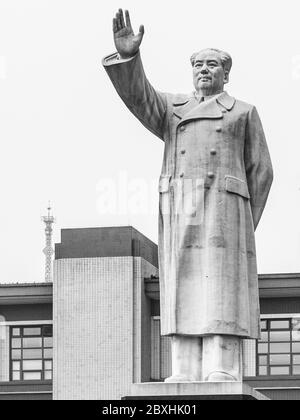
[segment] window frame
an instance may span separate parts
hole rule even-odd
[[[300,343],[300,341],[293,341],[293,318],[288,317],[286,318],[263,318],[260,320],[266,324],[266,328],[262,328],[261,331],[267,333],[267,337],[268,341],[264,341],[256,340],[256,376],[260,378],[288,377],[295,377],[300,375],[293,373],[295,365],[300,367],[300,363],[294,365],[294,356],[300,356],[300,352],[293,352],[293,344]],[[283,363],[278,365],[271,365],[271,356],[281,355],[289,355],[290,359],[289,365]],[[271,341],[270,338],[271,332],[286,332],[289,331],[289,341]],[[289,344],[289,352],[275,353],[270,351],[272,343],[279,344]],[[284,321],[289,321],[289,329],[283,328],[271,328],[271,322],[281,322]],[[289,373],[285,374],[271,374],[271,368],[284,368],[288,367]],[[267,353],[259,353],[259,344],[267,344]],[[260,365],[260,357],[267,357],[267,365]],[[267,369],[267,374],[264,375],[260,374],[260,368],[264,367]]]
[[[10,325],[9,338],[9,380],[14,383],[27,382],[36,382],[53,381],[53,341],[51,347],[44,347],[44,338],[53,338],[53,324],[28,324],[24,325],[20,324],[20,325]],[[24,371],[23,366],[23,361],[32,361],[37,360],[41,361],[42,369],[40,370],[33,369]],[[41,338],[41,347],[23,347],[23,338]],[[36,350],[41,350],[41,357],[34,359],[23,359],[23,351],[31,349]],[[41,373],[41,379],[24,379],[24,373],[28,372],[33,373]],[[25,335],[23,330],[29,328],[35,329],[40,328],[40,334],[38,335],[30,334],[32,335]],[[20,350],[21,354],[20,359],[13,359],[12,354],[13,350]],[[21,339],[21,345],[19,348],[13,347],[13,339]],[[44,357],[44,350],[52,349],[52,358]],[[20,362],[20,370],[13,370],[13,362]],[[48,335],[47,336],[43,329],[51,327],[51,336]],[[13,379],[14,372],[20,372],[20,379]],[[46,362],[51,361],[51,369],[45,369]],[[51,372],[51,379],[45,379],[46,372]],[[12,331],[15,329],[19,329],[20,334],[15,336]]]

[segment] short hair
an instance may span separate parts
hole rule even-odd
[[[219,54],[221,58],[222,65],[224,69],[225,70],[229,73],[232,67],[232,57],[226,52],[218,49],[212,48],[208,48],[201,50],[193,54],[190,59],[192,66],[194,66],[197,55],[202,52],[207,51],[213,51],[219,53]]]

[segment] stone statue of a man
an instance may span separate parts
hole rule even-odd
[[[139,50],[144,34],[143,25],[136,36],[133,31],[128,13],[120,9],[113,20],[114,39],[117,52],[105,58],[103,64],[118,93],[129,109],[147,128],[164,142],[165,148],[162,170],[159,185],[160,202],[159,223],[159,262],[161,317],[161,334],[172,337],[172,376],[165,381],[172,382],[201,381],[236,381],[242,378],[241,339],[246,338],[258,339],[260,335],[260,318],[257,271],[254,232],[262,215],[273,179],[272,166],[261,122],[255,107],[231,97],[223,89],[228,80],[233,59],[227,53],[214,49],[205,49],[191,56],[195,91],[190,94],[171,94],[158,92],[151,85],[145,75]]]

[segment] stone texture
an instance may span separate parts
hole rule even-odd
[[[233,98],[224,92],[200,104],[195,95],[176,95],[157,92],[150,84],[145,75],[139,53],[130,59],[118,60],[117,54],[106,57],[103,64],[120,96],[129,108],[146,127],[165,142],[165,150],[162,172],[159,184],[160,202],[159,230],[160,280],[162,335],[196,335],[219,334],[236,335],[246,338],[257,338],[259,334],[259,302],[254,232],[264,208],[272,180],[272,167],[260,119],[255,107]],[[195,204],[191,212],[185,205],[186,200]],[[184,157],[179,157],[178,150],[185,150]]]
[[[255,107],[232,97],[224,91],[224,85],[228,82],[233,60],[228,53],[214,49],[204,49],[192,55],[194,93],[177,95],[156,91],[146,77],[142,63],[139,49],[144,35],[144,27],[135,35],[132,28],[128,11],[119,10],[113,20],[114,43],[118,52],[103,59],[103,64],[116,90],[128,108],[144,126],[164,142],[165,148],[159,187],[160,200],[159,211],[159,251],[161,330],[163,336],[172,336],[172,376],[168,381],[201,380],[202,359],[207,370],[205,377],[220,381],[228,378],[241,379],[241,356],[241,338],[259,339],[260,335],[258,282],[254,233],[262,215],[273,179],[273,170],[261,120]],[[200,343],[200,336],[205,341],[211,341],[209,354]],[[224,372],[216,372],[224,367]]]

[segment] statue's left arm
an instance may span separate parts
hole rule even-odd
[[[260,118],[255,107],[252,107],[248,115],[245,144],[245,151],[244,155],[246,172],[252,212],[254,227],[256,229],[263,213],[272,183],[273,179],[273,172],[272,165],[268,148],[266,141],[264,132]]]

